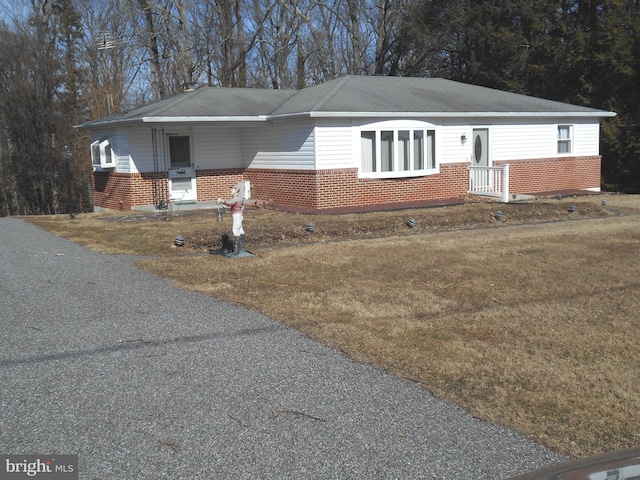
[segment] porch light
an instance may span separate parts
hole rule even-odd
[[[465,134],[462,134],[460,138],[462,144],[466,143],[467,137]]]

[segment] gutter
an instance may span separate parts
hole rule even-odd
[[[99,128],[137,124],[166,123],[206,123],[265,122],[273,120],[278,120],[302,118],[608,118],[615,117],[618,113],[601,110],[574,112],[570,111],[560,112],[326,112],[312,111],[273,115],[241,116],[189,116],[173,117],[169,116],[157,117],[141,117],[129,119],[116,119],[103,121],[89,122],[73,127],[79,130],[89,130],[95,128]]]

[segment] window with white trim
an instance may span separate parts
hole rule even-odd
[[[91,154],[93,166],[97,168],[112,168],[116,166],[115,157],[110,140],[110,138],[103,138],[96,141],[91,144]]]
[[[419,174],[425,174],[436,169],[435,150],[435,130],[419,128],[384,128],[377,130],[361,130],[361,173],[367,176],[407,176]]]
[[[568,154],[572,153],[572,137],[573,129],[571,125],[558,125],[557,142],[557,153],[562,154]]]

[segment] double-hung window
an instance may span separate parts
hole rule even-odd
[[[418,175],[422,175],[435,172],[436,168],[435,150],[435,130],[423,128],[383,128],[379,129],[362,130],[360,134],[361,144],[361,160],[360,171],[363,176],[380,177],[392,177]]]
[[[557,136],[557,153],[562,154],[568,154],[572,153],[572,136],[573,130],[571,125],[558,125]]]

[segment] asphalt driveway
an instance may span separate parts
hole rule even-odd
[[[0,218],[0,454],[79,454],[80,479],[503,479],[565,459],[518,433],[476,420],[462,409],[433,397],[427,392],[368,365],[363,365],[265,316],[209,297],[173,288],[166,280],[132,267],[133,257],[98,254],[16,218]]]

